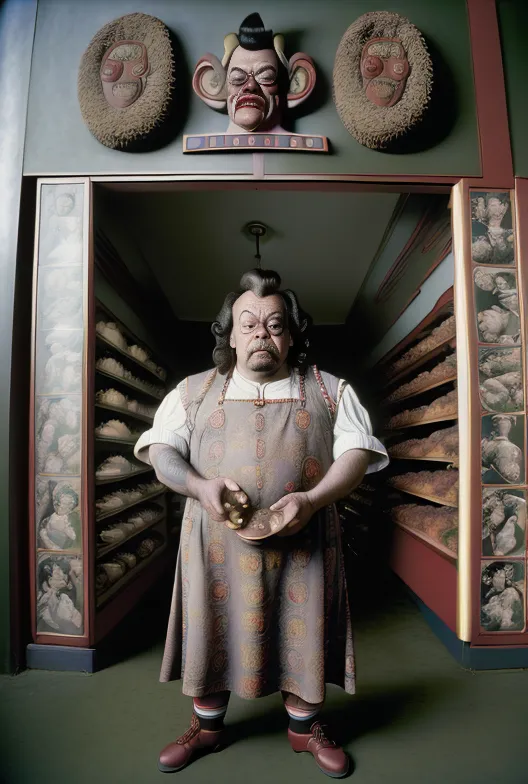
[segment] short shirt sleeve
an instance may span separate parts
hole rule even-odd
[[[361,404],[356,394],[350,385],[341,379],[339,386],[338,395],[338,403],[334,428],[333,456],[335,461],[348,450],[355,449],[363,449],[371,452],[371,459],[366,473],[373,473],[386,467],[389,463],[389,458],[386,450],[382,443],[373,435],[371,422],[367,411]]]
[[[166,395],[159,407],[155,415],[152,427],[141,435],[134,448],[134,453],[136,457],[149,465],[148,447],[154,444],[164,444],[177,450],[184,459],[188,461],[189,455],[190,434],[187,424],[186,411],[181,398],[185,399],[186,391],[186,378],[173,390]]]

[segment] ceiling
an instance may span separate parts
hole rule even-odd
[[[398,194],[216,190],[211,191],[111,193],[114,216],[117,211],[126,219],[129,241],[133,238],[165,293],[176,315],[181,319],[211,322],[215,317],[227,292],[236,289],[241,275],[248,269],[256,266],[254,241],[244,233],[243,228],[249,221],[259,221],[269,226],[269,233],[261,244],[262,267],[275,269],[281,275],[284,287],[291,287],[296,291],[304,308],[311,313],[316,324],[339,324],[344,322],[378,248],[399,198]]]

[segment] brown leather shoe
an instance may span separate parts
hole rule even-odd
[[[288,737],[294,752],[310,752],[315,759],[316,763],[323,773],[334,778],[342,778],[348,774],[350,766],[350,759],[340,746],[326,736],[324,726],[319,722],[313,722],[309,733],[304,734],[296,733],[288,729]]]
[[[221,749],[221,740],[224,730],[213,731],[209,730],[201,730],[197,716],[193,714],[190,727],[180,738],[166,746],[160,754],[158,765],[159,770],[163,772],[177,772],[189,764],[200,752],[217,751]]]

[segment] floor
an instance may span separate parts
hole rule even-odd
[[[392,579],[375,586],[372,577],[354,589],[368,611],[358,616],[356,627],[358,694],[352,698],[330,687],[324,717],[336,728],[354,762],[353,781],[357,784],[522,784],[528,783],[528,671],[467,672],[457,665],[429,629],[416,607]],[[35,671],[0,678],[0,768],[5,784],[61,784],[66,780],[79,784],[148,784],[170,780],[156,769],[158,750],[187,727],[191,701],[181,695],[178,683],[160,685],[157,681],[162,649],[168,584],[141,607],[114,645],[118,656],[127,651],[123,660],[94,675]],[[278,695],[252,702],[232,697],[227,719],[232,742],[222,753],[203,758],[178,774],[173,779],[191,784],[214,782],[244,784],[327,781],[308,754],[295,755],[287,744],[285,715]],[[130,646],[129,633],[134,633],[135,644]]]

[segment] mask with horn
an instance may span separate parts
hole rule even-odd
[[[284,103],[290,109],[303,102],[312,93],[316,80],[315,67],[310,57],[303,53],[297,53],[288,60],[284,53],[284,39],[282,35],[273,35],[272,31],[266,30],[259,13],[252,13],[243,21],[238,34],[230,33],[224,37],[224,54],[221,61],[213,54],[205,54],[196,65],[193,78],[193,90],[210,107],[219,110],[227,110],[230,120],[227,134],[251,133],[255,131],[277,133],[282,133],[281,116]]]

